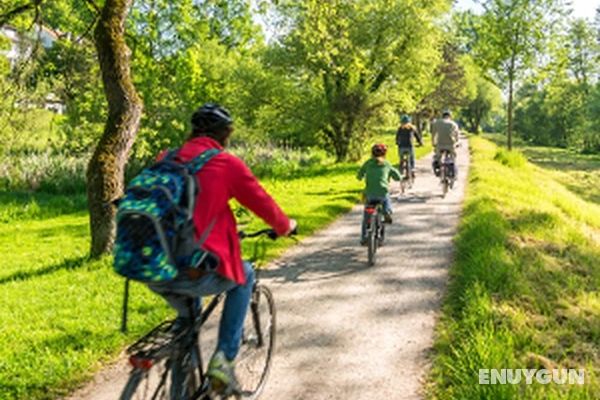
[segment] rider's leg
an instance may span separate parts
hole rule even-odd
[[[432,168],[436,176],[440,175],[439,174],[439,167],[440,163],[439,163],[441,152],[440,148],[437,145],[434,150],[434,154],[432,164]]]
[[[196,280],[192,280],[184,273],[180,273],[174,280],[166,282],[148,284],[148,287],[153,291],[161,295],[177,312],[179,318],[190,318],[188,303],[189,298],[196,298],[204,296],[213,295],[227,291],[236,286],[235,282],[225,279],[213,272],[209,272],[204,276]]]
[[[409,150],[409,160],[410,170],[413,177],[414,179],[415,161],[415,154],[414,147],[410,147]]]
[[[227,291],[226,297],[219,327],[219,335],[217,347],[217,351],[222,351],[228,360],[232,360],[236,357],[239,350],[244,321],[247,313],[254,283],[254,271],[250,262],[244,262],[244,266],[246,277],[246,283],[243,285],[237,285]]]
[[[392,218],[391,216],[393,212],[389,195],[386,195],[385,197],[381,199],[383,201],[384,219],[386,223],[392,223]]]

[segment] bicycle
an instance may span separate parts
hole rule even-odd
[[[270,369],[275,343],[276,311],[272,292],[260,282],[257,269],[249,309],[245,320],[240,349],[236,362],[236,373],[240,391],[231,395],[219,395],[212,389],[207,376],[199,341],[201,330],[212,313],[224,301],[225,293],[217,294],[202,311],[197,307],[193,298],[189,298],[188,303],[193,321],[176,330],[175,320],[165,321],[157,326],[127,349],[132,369],[128,380],[120,396],[120,400],[140,399],[185,400],[214,400],[228,398],[232,396],[236,399],[257,399],[263,389]],[[239,232],[240,239],[251,238],[265,235],[273,239],[277,236],[271,228],[251,233]],[[255,257],[258,250],[255,246]]]
[[[408,151],[400,151],[400,159],[399,168],[401,176],[400,185],[401,190],[401,194],[404,194],[407,188],[411,189],[414,183],[414,178],[411,170],[410,169],[410,165],[408,157],[411,155]]]
[[[379,200],[375,201],[371,201],[365,206],[366,230],[368,257],[368,266],[374,266],[376,259],[376,252],[378,247],[383,245],[385,233],[385,227],[383,219],[383,205],[382,201]]]
[[[440,181],[442,185],[442,197],[445,197],[449,189],[452,189],[455,181],[455,166],[454,159],[451,154],[449,150],[441,150],[440,155],[441,162],[440,167]]]

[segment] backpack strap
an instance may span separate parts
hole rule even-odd
[[[205,151],[193,159],[186,163],[189,169],[191,174],[194,175],[209,161],[215,156],[222,152],[220,149],[213,148]],[[216,222],[216,216],[213,218],[196,243],[199,247],[205,242],[213,228]],[[199,191],[200,189],[198,184]]]
[[[208,161],[221,152],[221,150],[214,148],[207,150],[202,153],[190,161],[186,162],[191,173],[194,174],[198,172]]]

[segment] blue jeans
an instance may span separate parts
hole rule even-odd
[[[246,281],[245,285],[240,285],[215,273],[211,272],[197,280],[190,280],[185,274],[181,274],[175,279],[169,282],[148,284],[150,289],[164,297],[167,301],[178,313],[178,317],[189,318],[189,298],[197,298],[227,292],[219,327],[219,334],[217,346],[217,351],[223,351],[228,360],[232,360],[236,357],[239,350],[244,320],[247,313],[254,283],[254,271],[250,262],[244,262]]]
[[[371,197],[367,196],[366,200],[366,204],[372,201],[382,201],[383,208],[385,213],[389,215],[393,213],[391,205],[391,201],[389,195],[384,196],[386,197]],[[361,230],[361,240],[366,240],[366,232],[367,228],[366,224],[368,215],[365,210],[363,213],[363,216]]]
[[[399,161],[401,161],[403,153],[408,153],[409,155],[409,169],[411,172],[414,171],[415,165],[415,155],[414,148],[412,147],[399,147],[398,149]]]

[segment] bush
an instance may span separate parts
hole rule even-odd
[[[526,163],[526,159],[523,154],[519,151],[514,150],[510,151],[503,149],[498,149],[494,157],[494,160],[499,162],[504,165],[513,168],[518,168],[523,167]]]
[[[0,164],[0,187],[5,190],[19,190],[40,191],[55,194],[76,194],[85,192],[85,172],[90,154],[78,155],[68,154],[50,150],[43,152],[10,152]]]
[[[311,170],[326,163],[327,156],[325,152],[320,150],[312,149],[293,148],[285,145],[281,146],[277,146],[271,143],[267,143],[262,145],[238,145],[230,149],[232,153],[241,158],[257,176],[262,177],[276,176],[281,178],[293,176],[304,170]]]

